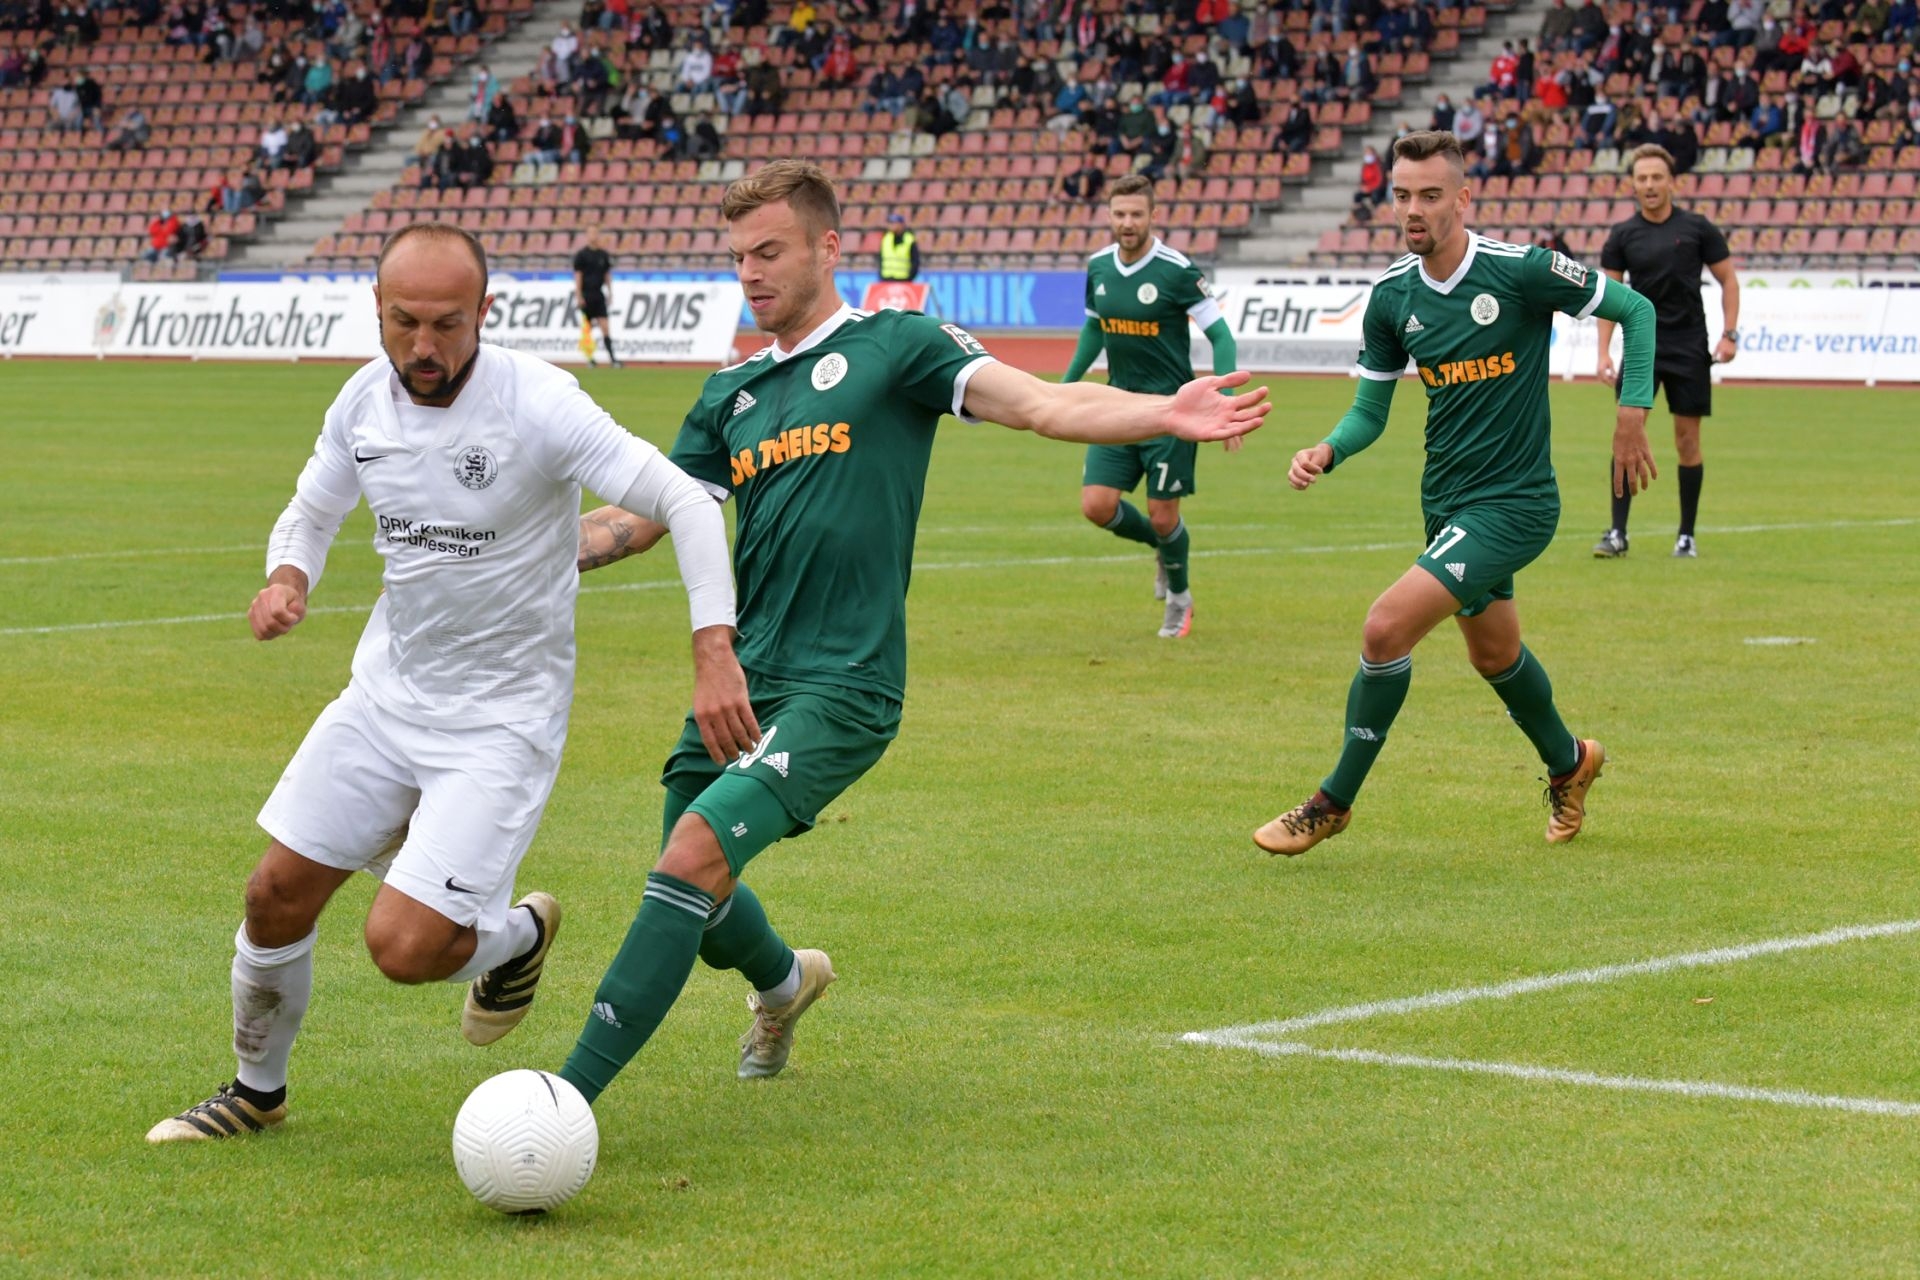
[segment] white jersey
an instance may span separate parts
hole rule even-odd
[[[384,586],[353,657],[353,682],[379,706],[416,724],[452,728],[547,718],[571,704],[575,661],[574,618],[578,520],[583,486],[617,503],[654,467],[690,485],[654,446],[626,432],[563,371],[537,358],[482,343],[468,381],[449,408],[414,406],[384,357],[354,374],[331,407],[293,500],[269,548],[267,571],[292,564],[317,585],[327,542],[363,494],[375,518],[374,546],[384,560]],[[297,513],[324,537],[304,541]]]

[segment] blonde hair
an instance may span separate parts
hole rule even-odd
[[[1642,160],[1658,160],[1664,164],[1670,178],[1676,175],[1674,158],[1666,148],[1654,143],[1648,143],[1637,147],[1630,153],[1628,172],[1630,176],[1635,166]]]
[[[825,231],[840,231],[840,212],[833,180],[817,165],[805,160],[783,159],[770,162],[754,172],[731,183],[724,194],[721,209],[724,218],[730,223],[765,205],[786,201],[805,229],[810,241],[817,240]]]

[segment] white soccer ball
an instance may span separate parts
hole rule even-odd
[[[596,1164],[599,1131],[591,1108],[580,1092],[564,1079],[543,1071],[520,1069],[496,1075],[474,1089],[460,1109],[453,1128],[452,1144],[455,1167],[465,1185],[481,1203],[504,1213],[521,1214],[551,1210],[573,1197],[585,1186]]]

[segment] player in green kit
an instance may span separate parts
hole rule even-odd
[[[897,731],[906,677],[905,607],[914,538],[937,421],[948,413],[1084,443],[1124,443],[1170,434],[1193,440],[1228,439],[1255,428],[1268,410],[1264,389],[1222,397],[1247,375],[1195,379],[1171,396],[1142,396],[1094,384],[1054,385],[995,361],[965,330],[910,311],[858,312],[842,304],[832,278],[840,253],[838,204],[831,181],[812,163],[783,159],[729,186],[722,205],[738,276],[759,329],[774,335],[773,346],[712,376],[683,424],[671,458],[716,498],[736,500],[735,572],[739,606],[737,661],[744,685],[703,679],[685,733],[664,768],[663,846],[626,939],[598,988],[582,1033],[561,1074],[593,1101],[638,1051],[678,997],[696,958],[747,977],[754,1020],[742,1040],[738,1075],[771,1077],[787,1063],[794,1023],[836,977],[824,951],[795,951],[772,929],[755,894],[738,880],[752,858],[778,840],[807,831],[822,808],[876,763]],[[589,569],[653,545],[663,529],[615,507],[583,516],[580,566]],[[706,676],[736,661],[732,641],[716,637],[696,658]]]
[[[1270,854],[1298,855],[1346,828],[1360,786],[1381,749],[1410,684],[1412,648],[1449,616],[1456,616],[1473,666],[1490,683],[1549,771],[1547,841],[1570,841],[1582,828],[1587,793],[1606,759],[1598,741],[1576,739],[1559,718],[1547,674],[1522,643],[1512,577],[1548,547],[1561,508],[1549,451],[1548,360],[1553,312],[1603,317],[1623,327],[1622,389],[1613,444],[1615,485],[1638,491],[1656,474],[1644,426],[1652,396],[1654,310],[1640,294],[1558,253],[1496,242],[1469,232],[1465,224],[1470,202],[1458,140],[1449,132],[1416,132],[1395,142],[1392,183],[1395,212],[1410,251],[1377,279],[1366,310],[1356,403],[1325,441],[1296,454],[1287,479],[1300,490],[1377,439],[1385,426],[1394,387],[1412,361],[1425,388],[1428,403],[1422,501],[1429,544],[1408,571],[1373,604],[1364,625],[1361,665],[1349,691],[1343,749],[1337,767],[1310,799],[1258,829],[1253,839]]]
[[[1072,383],[1083,377],[1103,348],[1109,356],[1109,385],[1140,392],[1170,394],[1192,378],[1189,316],[1211,341],[1215,374],[1233,373],[1237,358],[1235,339],[1198,268],[1152,233],[1153,183],[1142,174],[1116,180],[1109,192],[1109,215],[1115,243],[1090,257],[1087,275],[1085,307],[1088,318],[1063,382]],[[1193,441],[1165,437],[1135,444],[1090,446],[1083,471],[1082,510],[1087,519],[1119,536],[1156,548],[1155,598],[1167,601],[1159,636],[1178,639],[1189,634],[1194,613],[1189,581],[1190,536],[1180,514],[1180,501],[1194,492],[1197,446]],[[1145,478],[1149,508],[1145,516],[1123,498]],[[1241,442],[1233,438],[1224,447],[1234,451]]]

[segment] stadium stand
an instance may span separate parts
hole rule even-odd
[[[313,248],[314,267],[364,268],[390,228],[428,213],[473,227],[504,267],[562,268],[588,226],[605,223],[622,263],[664,269],[720,266],[723,242],[713,216],[721,185],[768,158],[798,153],[820,161],[842,183],[849,254],[869,255],[889,213],[905,212],[943,267],[1075,265],[1108,238],[1103,205],[1063,194],[1062,180],[1090,166],[1108,178],[1151,163],[1162,171],[1160,224],[1203,260],[1282,203],[1284,186],[1310,180],[1315,158],[1341,154],[1348,131],[1366,129],[1376,108],[1399,102],[1406,82],[1424,77],[1435,49],[1454,49],[1486,10],[1391,1],[1387,9],[1420,15],[1424,33],[1375,52],[1354,84],[1344,82],[1345,57],[1367,24],[1336,35],[1306,0],[1240,11],[1222,0],[1032,5],[1019,16],[991,6],[976,25],[927,7],[897,9],[890,19],[858,9],[845,25],[830,7],[672,4],[600,29],[593,0],[579,23],[587,41],[511,83],[516,127],[494,145],[491,181],[449,185],[416,167]],[[543,118],[556,129],[570,114],[583,123],[591,145],[578,160],[535,145]],[[1274,145],[1291,103],[1308,103],[1312,129],[1293,149]],[[1136,99],[1154,125],[1135,156],[1120,107]],[[926,94],[892,91],[877,76],[913,67],[928,81]],[[713,74],[695,48],[731,46],[743,56]],[[1292,58],[1263,57],[1269,26],[1286,36]],[[1191,87],[1180,80],[1204,65],[1217,71],[1218,85]],[[703,154],[696,123],[711,123],[718,154]],[[1109,115],[1075,101],[1083,94],[1114,103]],[[1161,120],[1171,138],[1153,151]]]
[[[1689,0],[1672,6],[1611,5],[1591,16],[1555,1],[1543,13],[1532,51],[1518,44],[1495,55],[1479,95],[1462,106],[1491,124],[1484,129],[1460,129],[1478,154],[1475,227],[1497,237],[1530,244],[1558,237],[1575,253],[1596,256],[1610,226],[1634,212],[1627,158],[1636,144],[1656,141],[1675,155],[1681,174],[1675,197],[1725,228],[1730,247],[1745,265],[1827,269],[1912,267],[1920,246],[1914,215],[1920,169],[1920,82],[1910,67],[1920,23],[1912,0],[1810,5],[1766,0]],[[1325,266],[1372,267],[1399,244],[1389,206],[1357,207],[1345,226],[1323,233],[1313,260]]]
[[[340,0],[314,8],[299,0],[225,3],[178,0],[163,11],[156,0],[55,9],[49,0],[7,0],[0,4],[0,270],[129,269],[135,278],[194,279],[315,185],[316,176],[339,168],[348,151],[368,146],[376,130],[532,8],[532,0],[465,0],[439,15],[409,0],[359,18]],[[297,134],[277,164],[266,163],[259,144],[271,121],[311,120],[312,155]],[[198,214],[207,237],[197,250],[170,237],[162,212],[183,223]],[[95,86],[98,110],[74,113],[66,95],[80,83]],[[240,195],[241,174],[254,168],[259,191]],[[367,81],[355,82],[354,68],[369,67]]]

